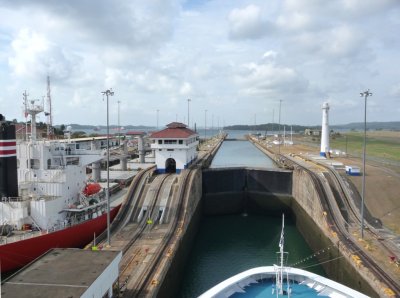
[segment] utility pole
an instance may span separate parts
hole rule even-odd
[[[364,213],[365,193],[365,175],[366,169],[365,169],[366,149],[366,112],[367,100],[368,96],[372,96],[372,94],[369,90],[369,89],[365,91],[360,93],[360,97],[364,97],[365,101],[364,108],[364,130],[363,151],[363,166],[362,173],[363,171],[362,181],[362,190],[361,215],[361,238],[364,238]]]

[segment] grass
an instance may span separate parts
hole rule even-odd
[[[381,159],[391,161],[400,162],[400,132],[372,131],[371,132],[367,131],[366,145],[366,153],[369,158]],[[333,149],[338,149],[346,152],[351,155],[358,156],[362,156],[364,134],[361,132],[349,132],[330,138],[330,147]]]

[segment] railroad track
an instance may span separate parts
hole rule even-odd
[[[123,293],[128,282],[130,281],[132,270],[135,264],[135,257],[140,256],[141,252],[139,248],[134,246],[135,242],[139,240],[143,235],[147,227],[149,227],[149,219],[153,222],[153,218],[156,205],[159,200],[160,194],[163,188],[165,181],[173,175],[171,174],[164,174],[163,176],[159,176],[160,178],[156,184],[154,188],[156,192],[151,199],[149,207],[145,214],[139,222],[137,227],[132,231],[132,235],[129,241],[123,248],[123,259],[121,263],[125,265],[123,268],[120,268],[120,273],[119,277],[121,286],[120,289]],[[136,289],[136,286],[132,287]],[[143,276],[143,274],[140,275]]]
[[[185,201],[189,183],[188,183],[192,176],[194,172],[193,170],[189,170],[181,173],[181,181],[180,183],[181,187],[178,193],[177,200],[178,200],[177,204],[176,213],[171,223],[167,233],[166,233],[162,242],[158,247],[156,253],[155,251],[154,257],[146,268],[146,272],[142,273],[142,278],[138,281],[134,297],[143,297],[147,294],[145,292],[153,283],[153,285],[157,283],[157,277],[159,273],[159,266],[163,258],[165,258],[167,254],[175,239],[177,232],[183,227],[179,227],[180,222],[182,225],[185,221],[185,213],[187,201]]]
[[[395,292],[396,297],[400,297],[400,288],[399,281],[395,280],[368,255],[363,248],[357,242],[353,240],[348,230],[348,220],[344,219],[339,207],[334,205],[334,203],[330,199],[321,180],[316,173],[303,166],[292,159],[285,156],[299,168],[308,173],[311,178],[314,185],[324,207],[327,212],[328,218],[328,222],[331,221],[331,225],[334,229],[341,241],[356,254],[359,255],[360,259],[364,264],[367,267],[375,274],[375,276],[388,285]],[[322,166],[330,172],[335,178],[340,186],[338,195],[342,197],[342,201],[346,206],[350,212],[351,217],[359,224],[361,220],[357,210],[355,210],[353,203],[349,201],[350,199],[347,194],[346,191],[341,183],[340,177],[337,177],[338,174],[327,166],[317,163],[318,165]],[[374,232],[370,229],[368,229],[369,234]],[[375,238],[378,235],[374,234]]]
[[[126,200],[123,202],[121,207],[117,215],[113,221],[110,226],[110,235],[116,234],[116,232],[120,230],[125,225],[125,220],[130,212],[132,212],[133,208],[137,206],[138,203],[137,196],[141,194],[143,190],[143,186],[146,180],[146,178],[153,170],[154,172],[155,167],[151,167],[144,170],[139,171],[135,176],[130,186],[128,191]],[[103,244],[106,240],[107,235],[107,231],[105,231],[97,237],[96,240],[98,244]],[[135,191],[141,187],[139,192]]]
[[[327,170],[328,174],[329,175],[325,175],[332,189],[336,189],[338,192],[335,196],[337,201],[341,200],[341,201],[345,206],[345,210],[350,212],[351,219],[353,220],[356,227],[361,227],[361,215],[359,211],[355,205],[352,198],[347,189],[344,183],[343,179],[339,173],[327,165],[317,162],[321,166]],[[374,226],[370,224],[367,220],[364,220],[365,233],[367,233],[377,241],[379,241],[380,245],[384,248],[389,255],[396,255],[393,251],[392,244],[383,241],[381,236]],[[365,215],[369,210],[365,210]],[[350,226],[349,220],[347,220],[347,221]],[[332,177],[328,176],[334,176]]]

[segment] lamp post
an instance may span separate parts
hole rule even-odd
[[[281,106],[282,100],[279,100],[279,126],[278,141],[278,154],[280,154],[281,137]]]
[[[107,103],[107,189],[106,193],[107,207],[107,245],[109,246],[111,245],[110,238],[110,206],[109,185],[109,161],[110,157],[109,152],[109,96],[113,96],[115,94],[114,93],[111,88],[107,90],[102,92],[103,96],[106,95]]]
[[[366,147],[366,110],[367,100],[368,96],[372,96],[372,94],[369,90],[369,89],[365,91],[360,93],[360,97],[364,97],[365,101],[364,108],[364,131],[363,152],[363,167],[362,172],[363,170],[362,185],[362,193],[361,212],[361,238],[365,237],[364,236],[364,212],[365,192],[365,171]]]
[[[205,110],[205,123],[204,132],[205,138],[204,138],[206,141],[206,136],[207,136],[206,132],[207,126],[207,110]]]
[[[187,115],[188,113],[188,118],[187,125],[189,129],[190,127],[190,123],[189,118],[190,120],[189,115],[189,104],[191,100],[192,99],[187,99],[188,104],[188,108]]]
[[[157,114],[157,121],[156,126],[157,124],[156,129],[157,130],[158,130],[159,124],[159,109],[156,110]]]
[[[120,136],[120,128],[121,130],[120,123],[120,105],[121,101],[119,100],[117,101],[118,105],[118,145],[122,144],[121,143]]]

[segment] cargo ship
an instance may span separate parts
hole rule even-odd
[[[10,272],[22,267],[52,248],[84,247],[107,228],[107,202],[105,192],[98,183],[88,182],[86,171],[88,165],[101,161],[105,155],[104,151],[96,148],[95,144],[89,148],[83,148],[82,144],[74,142],[70,139],[62,140],[37,139],[36,130],[36,115],[43,111],[43,107],[35,104],[32,100],[26,107],[25,113],[30,114],[30,133],[25,140],[16,140],[15,123],[5,120],[4,116],[0,115],[0,253],[1,272]],[[117,215],[120,205],[110,210],[110,221]]]

